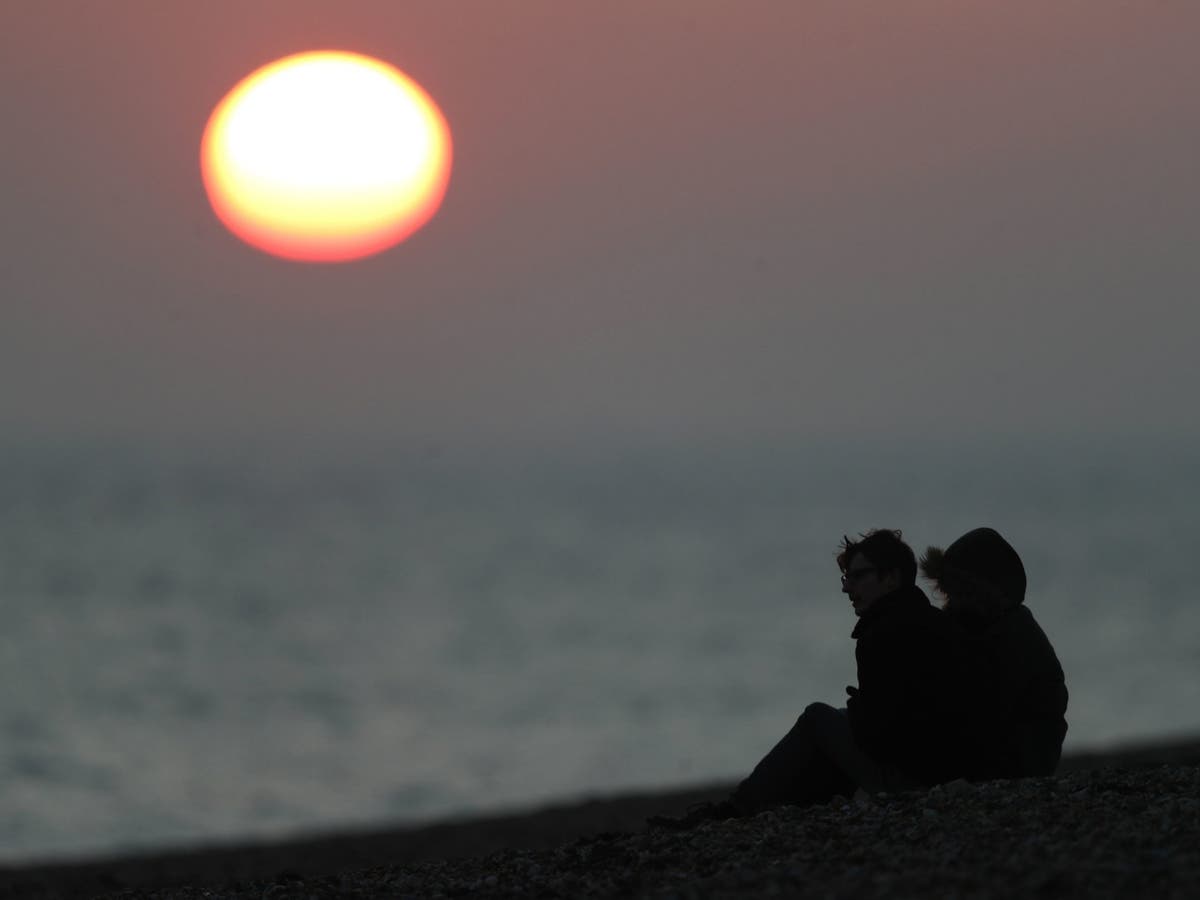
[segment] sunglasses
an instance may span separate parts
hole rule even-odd
[[[877,567],[871,566],[869,567],[862,567],[849,571],[843,572],[841,576],[841,580],[843,584],[858,580],[868,574],[877,571]]]

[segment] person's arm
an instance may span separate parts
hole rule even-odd
[[[886,761],[890,758],[894,735],[903,720],[908,690],[904,661],[901,657],[903,650],[896,635],[886,633],[873,638],[863,638],[856,649],[858,668],[858,684],[856,689],[848,691],[847,711],[853,736],[860,747],[878,761]]]

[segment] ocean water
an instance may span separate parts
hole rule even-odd
[[[57,446],[11,450],[0,455],[0,675],[0,862],[80,856],[419,820],[615,791],[745,774],[811,700],[840,701],[854,677],[850,609],[840,592],[833,552],[840,536],[877,526],[900,527],[918,550],[984,523],[999,528],[1022,553],[1029,576],[1028,602],[1056,646],[1071,688],[1068,749],[1200,731],[1200,609],[1195,562],[1200,473],[1193,447],[1082,447],[943,450],[826,446],[819,450],[530,457],[483,461],[447,453],[321,458],[123,452]]]

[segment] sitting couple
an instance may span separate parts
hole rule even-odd
[[[1052,646],[1024,603],[1026,575],[1018,553],[994,530],[980,527],[955,540],[945,551],[931,546],[921,561],[922,573],[946,599],[942,610],[935,608],[916,584],[917,562],[898,531],[874,530],[857,540],[845,539],[837,558],[843,587],[859,619],[851,635],[856,640],[857,686],[850,686],[844,710],[821,703],[809,704],[794,726],[725,801],[696,810],[673,824],[686,827],[707,819],[750,815],[775,805],[822,803],[860,788],[869,792],[915,789],[961,778],[980,780],[1053,774],[1066,731],[1067,692],[1063,672]]]

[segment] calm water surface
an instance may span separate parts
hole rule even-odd
[[[1200,496],[1195,454],[1174,448],[887,454],[844,450],[711,456],[659,454],[599,461],[528,459],[482,464],[446,455],[307,462],[100,452],[57,447],[0,454],[0,584],[6,627],[0,645],[0,860],[73,855],[426,818],[641,786],[743,775],[811,700],[839,701],[854,678],[849,607],[840,591],[832,553],[841,535],[877,526],[901,527],[918,550],[982,523],[998,527],[1023,554],[1029,575],[1029,603],[1060,652],[1071,692],[1069,748],[1200,730],[1200,605],[1196,604],[1194,515]]]

